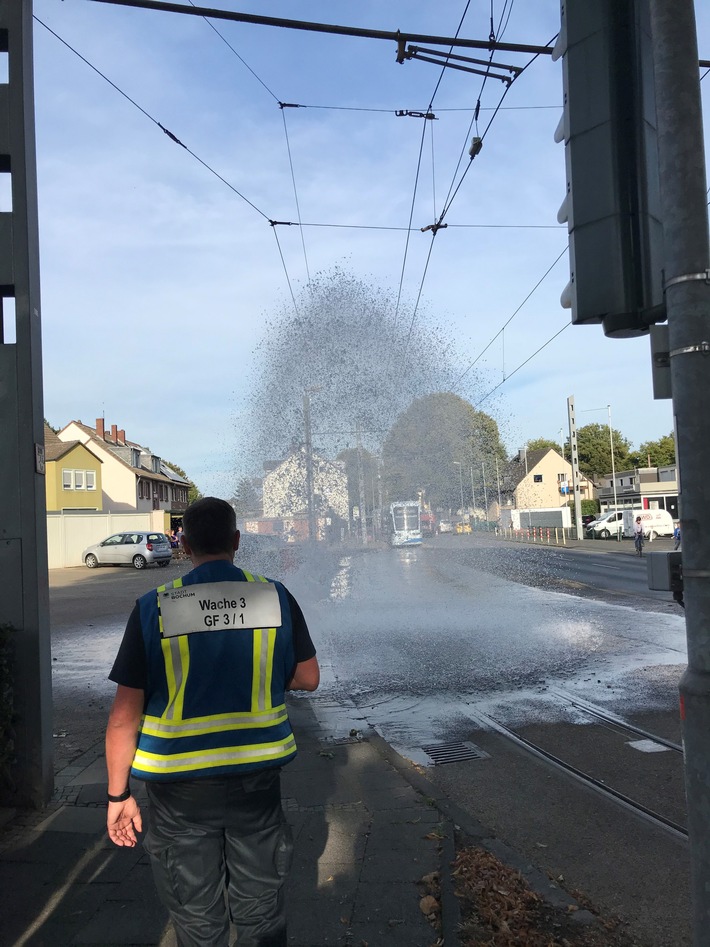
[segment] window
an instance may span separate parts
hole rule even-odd
[[[96,490],[96,475],[95,471],[78,470],[66,468],[62,468],[62,486],[63,490]]]
[[[131,450],[131,466],[138,468],[140,465],[140,451],[135,448]]]
[[[535,483],[542,483],[543,481],[543,475],[541,474],[534,474],[534,478],[533,478]]]

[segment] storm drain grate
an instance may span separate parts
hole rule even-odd
[[[441,765],[449,763],[471,760],[477,760],[489,758],[489,754],[470,742],[451,742],[447,743],[426,745],[421,748],[431,759],[435,765]]]

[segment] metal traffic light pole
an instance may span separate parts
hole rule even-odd
[[[664,284],[667,307],[673,405],[678,445],[679,495],[682,536],[684,593],[689,664],[680,685],[693,902],[694,947],[710,947],[710,524],[707,517],[705,491],[710,460],[710,285],[707,201],[697,43],[693,0],[650,0],[664,237]]]

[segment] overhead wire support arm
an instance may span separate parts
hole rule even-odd
[[[497,63],[454,54],[439,50],[435,50],[416,46],[409,46],[403,57],[410,60],[414,59],[448,67],[457,70],[489,77],[503,82],[508,86],[522,71],[522,67]],[[475,64],[485,67],[481,69],[470,66],[458,65],[450,60]],[[505,70],[513,75],[504,75],[492,72],[491,67]]]

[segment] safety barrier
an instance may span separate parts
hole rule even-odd
[[[497,527],[495,532],[498,537],[509,540],[530,543],[539,543],[547,545],[566,545],[568,539],[574,539],[574,528],[552,527],[530,527],[517,529],[511,528]]]

